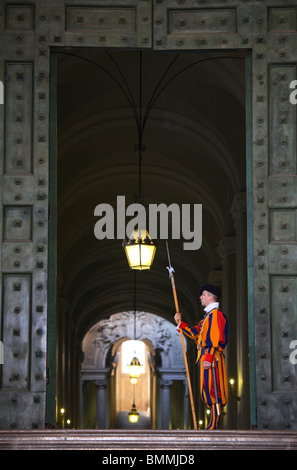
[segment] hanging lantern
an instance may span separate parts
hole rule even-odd
[[[131,361],[130,365],[129,366],[130,381],[132,384],[136,384],[137,383],[137,379],[140,377],[141,369],[142,365],[140,364],[139,359],[135,356],[134,356]]]
[[[124,241],[123,244],[129,265],[131,269],[137,270],[141,270],[150,269],[153,262],[156,250],[156,246],[151,239],[147,230],[141,230],[139,235],[139,231],[134,231],[128,241]]]
[[[139,418],[139,413],[137,412],[136,405],[133,403],[131,410],[129,414],[129,422],[132,423],[137,423]]]

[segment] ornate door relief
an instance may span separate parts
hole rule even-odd
[[[50,136],[54,142],[54,136],[49,134],[50,82],[50,54],[52,47],[123,47],[144,48],[151,47],[151,0],[114,2],[107,0],[103,2],[75,2],[59,1],[47,2],[37,0],[32,2],[1,2],[0,9],[0,79],[1,83],[0,126],[1,183],[3,189],[1,207],[2,230],[1,235],[1,275],[2,279],[1,318],[2,329],[0,338],[4,345],[4,354],[1,374],[0,407],[0,428],[41,428],[45,426],[46,385],[48,378],[52,393],[49,420],[53,423],[55,419],[55,341],[54,332],[47,338],[47,321],[51,328],[55,321],[55,303],[50,303],[48,293],[48,278],[55,279],[56,273],[48,270],[48,257],[50,242],[55,246],[55,241],[48,237],[55,219],[55,203],[49,208],[50,189],[55,193],[55,174],[50,168]],[[55,148],[52,148],[52,155],[55,160]],[[52,364],[47,376],[48,363]]]
[[[40,428],[45,426],[46,354],[54,355],[54,348],[47,346],[47,321],[54,318],[54,312],[48,310],[49,186],[49,158],[50,52],[53,47],[148,48],[163,50],[221,51],[244,50],[251,54],[252,68],[252,84],[248,110],[251,116],[247,153],[249,250],[248,255],[249,277],[249,311],[250,319],[252,423],[260,428],[296,429],[297,411],[292,405],[296,398],[295,365],[290,362],[290,342],[297,339],[296,283],[297,279],[296,256],[297,245],[296,210],[296,104],[290,101],[291,83],[297,79],[296,20],[296,7],[281,0],[254,0],[136,0],[99,2],[95,0],[51,1],[36,0],[32,2],[0,2],[0,142],[2,201],[0,206],[2,222],[1,243],[1,340],[4,344],[4,361],[1,374],[0,409],[0,428]]]
[[[251,424],[259,428],[296,429],[296,409],[292,405],[296,398],[296,366],[290,362],[290,343],[297,339],[296,294],[297,271],[296,258],[297,241],[296,216],[296,105],[290,97],[292,92],[292,82],[297,79],[297,53],[296,6],[285,5],[279,0],[266,2],[257,0],[248,2],[238,1],[190,0],[169,1],[156,0],[154,4],[153,35],[153,47],[158,50],[165,49],[210,51],[246,50],[251,56],[251,70],[248,84],[247,111],[251,126],[247,130],[247,195],[249,298],[249,332],[251,387]]]
[[[170,0],[166,2],[162,0],[155,0],[154,5],[153,34],[153,46],[155,49],[178,50],[219,50],[238,49],[251,47],[252,42],[251,33],[252,29],[251,14],[251,6],[242,5],[238,5],[239,1],[225,1],[223,8],[221,2],[216,1],[174,0]]]

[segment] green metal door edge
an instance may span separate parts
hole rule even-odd
[[[49,213],[48,228],[49,232],[48,243],[48,301],[47,324],[47,368],[48,380],[46,394],[46,411],[45,422],[55,426],[56,418],[56,279],[57,239],[57,233],[56,229],[57,223],[57,128],[57,94],[56,90],[57,72],[57,62],[55,54],[51,54],[50,59],[50,91],[49,124],[50,128],[49,149]]]
[[[50,121],[49,160],[49,211],[48,271],[48,306],[47,329],[47,365],[49,382],[46,391],[46,411],[45,422],[52,425],[56,423],[56,301],[57,251],[57,82],[57,64],[56,55],[52,53],[50,59]],[[250,376],[250,415],[251,427],[255,427],[257,423],[256,412],[255,337],[254,330],[254,272],[253,249],[253,185],[252,144],[252,58],[249,54],[246,59],[246,187],[247,209],[247,277],[248,309],[249,364]]]
[[[252,143],[253,139],[252,132],[252,55],[246,56],[246,193],[247,215],[247,285],[248,307],[248,338],[249,344],[250,398],[250,423],[252,428],[256,427],[257,423],[256,410],[256,378],[255,369],[256,365],[255,356],[255,339],[254,316],[254,271],[253,248],[253,162]]]

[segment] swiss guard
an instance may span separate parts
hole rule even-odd
[[[221,407],[227,405],[228,395],[228,388],[224,355],[223,353],[228,342],[228,322],[226,316],[219,308],[219,299],[221,295],[221,291],[218,287],[211,284],[206,284],[200,288],[200,299],[205,312],[204,318],[200,321],[198,325],[191,327],[186,323],[182,321],[181,313],[177,312],[174,317],[177,324],[177,331],[182,330],[184,334],[195,341],[198,351],[196,364],[198,363],[200,371],[200,392],[202,401],[211,412],[211,418],[207,430],[219,429],[219,424],[221,412]]]

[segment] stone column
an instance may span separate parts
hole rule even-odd
[[[236,259],[236,237],[232,236],[229,236],[222,239],[219,244],[218,250],[222,263],[222,272],[223,276],[222,281],[223,288],[222,293],[222,301],[220,302],[220,306],[228,318],[229,328],[229,342],[225,353],[227,370],[228,382],[231,377],[236,379],[237,371],[237,340],[236,336],[237,326],[236,300],[237,296]],[[237,404],[233,396],[229,394],[229,404],[227,408],[227,425],[228,429],[237,429]]]
[[[170,398],[171,392],[172,380],[166,380],[162,379],[160,384],[161,392],[160,408],[161,418],[161,429],[169,429],[170,423],[170,414],[171,396]]]
[[[237,420],[239,429],[244,429],[249,428],[249,418],[250,414],[249,403],[249,359],[248,336],[248,318],[247,295],[247,264],[246,207],[246,193],[242,192],[235,196],[231,209],[231,212],[235,222],[236,234],[236,248],[237,256],[236,260],[237,294],[237,351],[237,379],[235,384],[234,393],[238,398],[237,409],[238,413]]]
[[[97,428],[100,429],[105,429],[106,427],[106,392],[107,384],[106,380],[98,380],[94,382],[97,390]]]
[[[156,391],[157,385],[157,378],[155,370],[154,371],[151,367],[151,383],[150,387],[151,393],[151,417],[152,429],[156,429],[156,419],[157,401],[157,389]]]
[[[84,413],[84,401],[83,397],[84,381],[82,378],[80,381],[80,424],[79,428],[82,429],[83,429]]]

